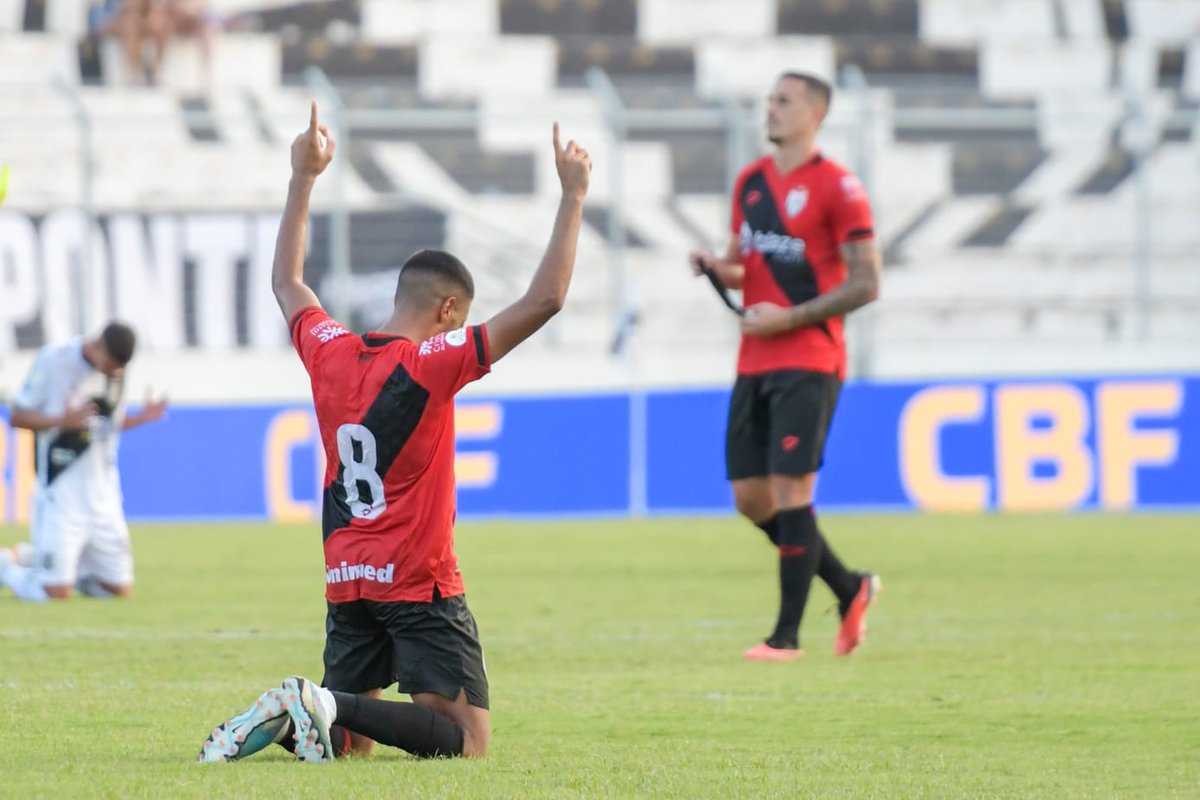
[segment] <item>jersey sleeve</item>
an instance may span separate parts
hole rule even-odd
[[[444,398],[451,397],[467,384],[484,376],[490,371],[490,358],[485,327],[481,325],[464,328],[440,334],[419,344],[416,362],[417,376],[422,385],[434,395]]]
[[[830,191],[829,217],[835,242],[839,244],[866,239],[874,238],[873,221],[868,196],[865,188],[859,179],[850,172],[844,172],[835,178],[835,182]]]
[[[48,399],[49,368],[47,350],[42,350],[37,356],[24,382],[11,400],[11,405],[28,411],[44,412]]]
[[[312,375],[328,349],[322,346],[339,337],[351,334],[346,327],[332,318],[320,306],[308,306],[297,311],[290,321],[290,332],[292,343],[307,371]]]

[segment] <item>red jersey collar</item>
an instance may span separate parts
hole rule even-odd
[[[381,346],[396,341],[407,341],[412,342],[407,337],[396,335],[385,334],[374,332],[367,332],[361,335],[365,345],[370,346]]]
[[[823,154],[820,150],[816,150],[810,158],[801,163],[786,173],[781,172],[773,155],[767,156],[771,169],[776,174],[782,176],[790,175],[812,166],[818,164],[824,160]]]

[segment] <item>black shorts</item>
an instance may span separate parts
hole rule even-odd
[[[433,692],[454,701],[463,690],[470,705],[485,709],[489,707],[488,681],[476,623],[462,595],[431,602],[379,602],[363,600],[337,604],[327,603],[324,686],[333,690],[357,694],[398,683],[398,692],[406,694]]]
[[[726,439],[726,455],[727,479],[734,480],[771,475],[800,476],[815,472],[821,467],[826,442],[842,383],[836,375],[802,370],[787,370],[737,377],[730,402]]]

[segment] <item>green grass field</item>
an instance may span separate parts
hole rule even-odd
[[[178,797],[711,798],[818,797],[1196,798],[1200,791],[1200,524],[1195,516],[940,517],[827,516],[824,530],[848,562],[880,571],[887,589],[871,615],[871,640],[850,659],[834,659],[832,597],[823,586],[814,590],[803,631],[806,659],[788,664],[742,663],[740,652],[768,632],[775,604],[774,557],[759,533],[730,518],[462,525],[458,547],[489,661],[494,727],[491,753],[486,760],[419,762],[396,750],[322,766],[301,765],[277,748],[233,765],[198,765],[192,760],[210,728],[292,672],[320,678],[324,611],[319,535],[312,526],[217,525],[136,527],[137,590],[133,601],[26,605],[0,594],[1,797]],[[22,532],[8,527],[0,540],[14,542]]]

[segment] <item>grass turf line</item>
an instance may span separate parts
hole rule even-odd
[[[32,607],[0,594],[0,703],[6,721],[0,760],[3,796],[177,797],[406,796],[458,798],[795,797],[1194,797],[1200,794],[1200,588],[1192,575],[1200,558],[1200,524],[1187,516],[870,516],[826,516],[823,529],[845,561],[881,572],[887,589],[872,613],[869,643],[849,660],[831,655],[836,619],[827,589],[815,588],[802,632],[807,658],[795,664],[746,664],[738,655],[770,630],[775,604],[774,556],[757,530],[731,519],[464,524],[459,533],[459,553],[488,658],[493,698],[493,750],[485,761],[420,762],[394,750],[325,767],[296,765],[279,747],[239,764],[207,766],[191,762],[209,729],[291,672],[320,678],[324,605],[319,535],[315,526],[189,525],[134,527],[137,591],[130,602],[84,601]],[[14,542],[23,532],[8,527],[0,539]]]

